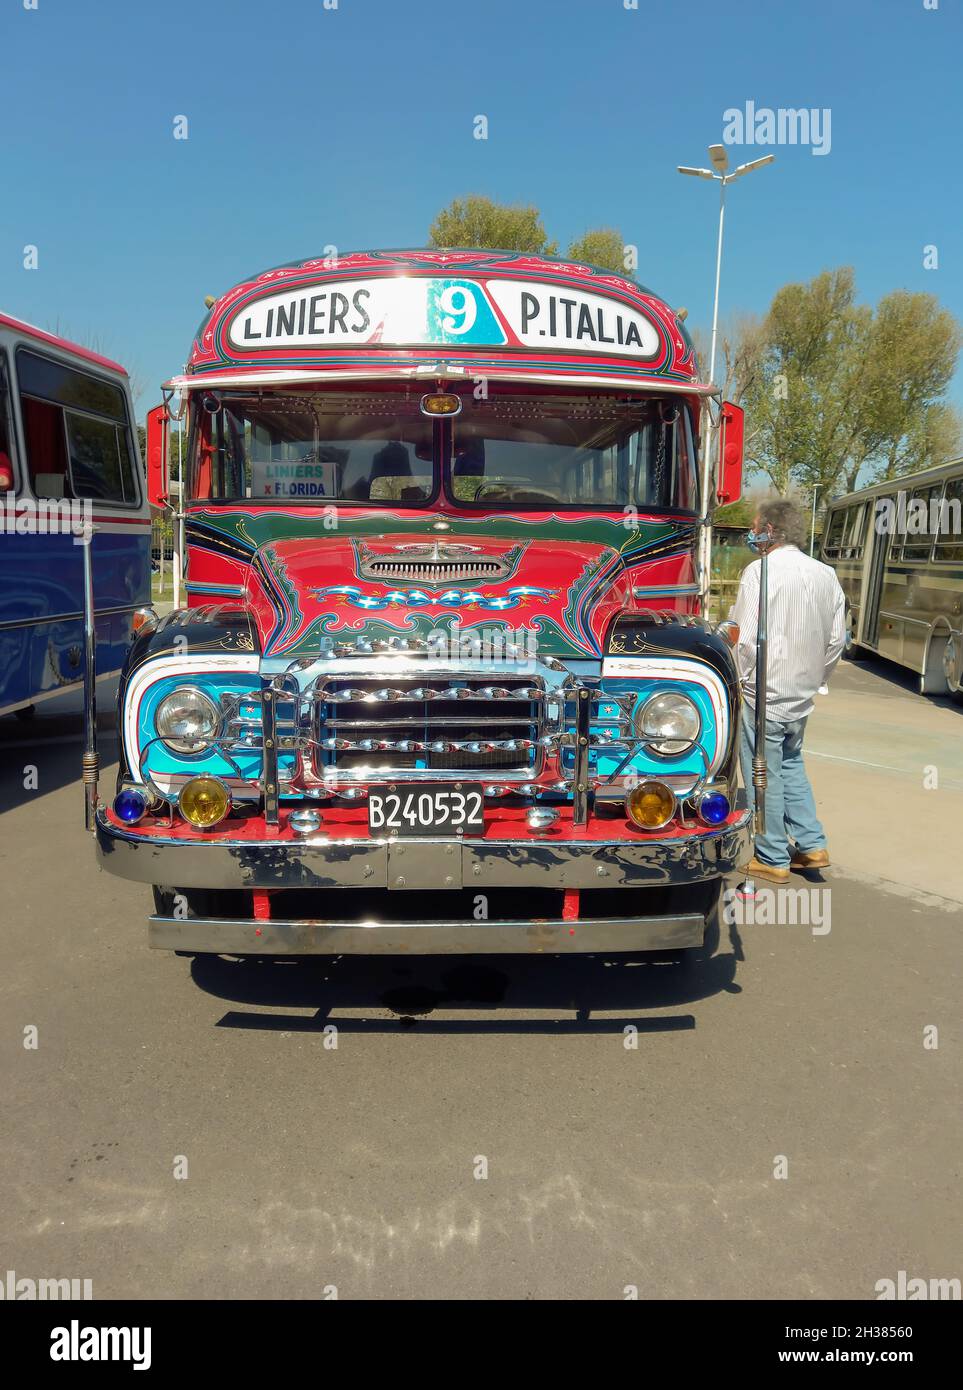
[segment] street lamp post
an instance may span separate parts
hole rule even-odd
[[[810,552],[811,558],[814,554],[814,547],[815,525],[817,506],[817,498],[818,492],[823,485],[819,483],[814,483],[813,489],[811,527]]]
[[[709,382],[714,383],[718,330],[718,319],[725,208],[725,192],[728,185],[745,174],[774,161],[775,156],[771,154],[739,166],[731,173],[728,169],[728,154],[724,145],[716,144],[708,148],[712,169],[677,166],[680,173],[716,181],[720,184],[720,200],[709,373]],[[711,556],[710,528],[711,438],[711,423],[707,410],[703,440],[703,461],[702,482],[704,522],[700,544],[700,565],[704,603],[708,605],[709,571]]]

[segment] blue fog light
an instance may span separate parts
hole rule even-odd
[[[730,812],[730,803],[727,797],[721,793],[708,793],[701,798],[698,805],[698,813],[700,817],[706,824],[715,825],[723,823],[727,818]]]
[[[129,824],[137,823],[146,814],[148,807],[147,798],[139,791],[131,789],[125,789],[118,793],[113,804],[114,812],[119,819]]]

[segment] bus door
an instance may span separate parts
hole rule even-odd
[[[891,529],[875,525],[877,514],[874,498],[866,528],[865,596],[862,603],[861,624],[861,641],[870,647],[877,648],[879,644],[879,623],[880,605],[886,566],[888,561],[891,541]]]

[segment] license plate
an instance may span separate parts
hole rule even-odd
[[[369,831],[374,834],[392,834],[400,836],[422,836],[435,834],[480,833],[484,828],[482,784],[464,781],[460,783],[406,784],[370,788],[367,799]]]

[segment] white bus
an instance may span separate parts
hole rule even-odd
[[[918,672],[920,694],[950,694],[963,702],[963,528],[963,458],[924,471],[871,486],[831,502],[822,540],[822,559],[835,569],[847,599],[847,655],[855,659],[869,650]]]

